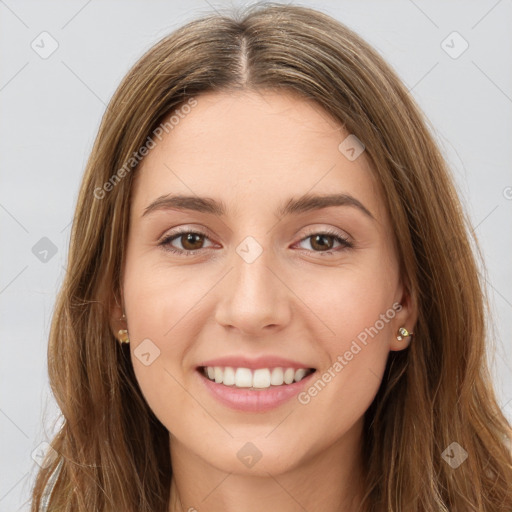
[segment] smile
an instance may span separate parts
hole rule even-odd
[[[282,386],[289,385],[295,382],[299,382],[304,378],[315,370],[310,368],[302,368],[298,369],[277,367],[273,368],[264,368],[252,369],[241,367],[236,368],[232,367],[208,366],[201,368],[203,375],[215,383],[237,388],[262,389],[267,389],[274,386]]]
[[[293,368],[289,367],[259,368],[252,368],[229,366],[199,366],[197,370],[197,374],[206,390],[218,403],[239,412],[263,413],[276,408],[290,401],[300,393],[309,383],[316,370],[312,368]]]

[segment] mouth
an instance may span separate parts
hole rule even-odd
[[[241,389],[253,391],[264,390],[287,387],[299,382],[306,378],[316,371],[316,368],[269,367],[250,369],[252,368],[225,366],[200,366],[197,369],[201,375],[210,381],[232,389]]]
[[[201,385],[206,393],[220,404],[238,412],[257,413],[263,413],[281,406],[290,401],[300,393],[306,386],[310,385],[317,369],[302,361],[287,358],[277,354],[261,354],[256,358],[238,354],[224,356],[219,358],[201,361],[195,369]]]

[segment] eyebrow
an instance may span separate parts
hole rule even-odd
[[[330,207],[348,206],[357,208],[367,216],[374,220],[376,219],[369,210],[358,200],[352,196],[347,194],[313,195],[307,194],[298,198],[291,198],[275,212],[278,217],[282,217],[295,214],[295,215],[309,211],[318,210]],[[224,202],[212,198],[206,197],[168,194],[169,195],[160,196],[146,207],[142,215],[143,216],[147,215],[153,211],[169,209],[188,210],[213,214],[220,217],[226,215],[227,208]]]

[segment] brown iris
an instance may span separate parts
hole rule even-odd
[[[181,241],[182,245],[185,250],[189,250],[191,251],[201,249],[201,247],[194,244],[202,243],[204,236],[200,234],[192,233],[187,233],[180,236]]]
[[[322,251],[327,249],[327,250],[332,248],[333,244],[333,236],[329,235],[318,234],[318,235],[311,236],[311,246],[316,250]],[[327,245],[329,245],[329,247],[325,247],[325,244],[319,243],[321,244],[317,244],[317,241],[320,240],[325,242],[326,239],[331,239],[331,243]]]

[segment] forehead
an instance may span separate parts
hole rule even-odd
[[[214,197],[221,198],[227,207],[227,214],[235,216],[244,208],[267,209],[274,203],[277,210],[284,199],[309,194],[348,193],[356,197],[378,218],[383,214],[379,191],[364,151],[354,160],[350,160],[339,146],[350,134],[333,118],[317,104],[290,93],[236,91],[208,93],[197,96],[193,107],[175,111],[167,131],[146,156],[138,170],[134,186],[134,210],[140,211],[157,197],[167,193]]]

